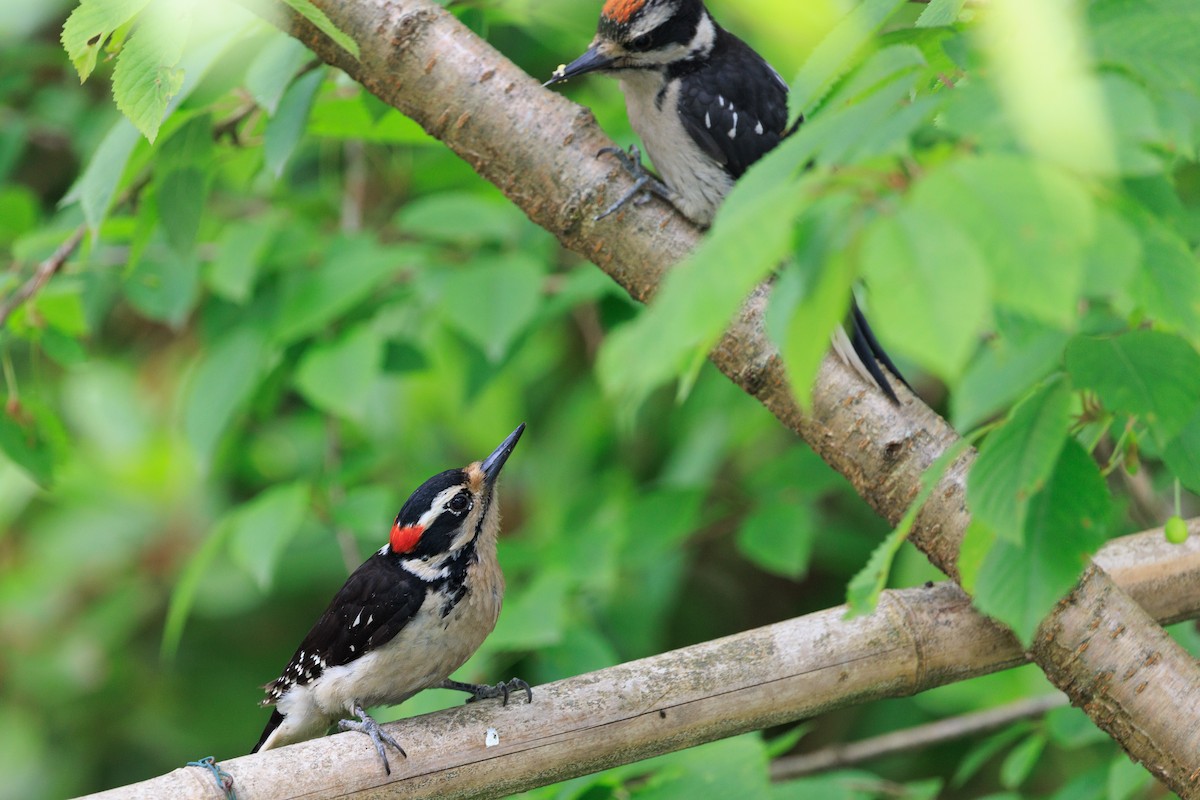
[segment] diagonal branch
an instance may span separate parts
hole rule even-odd
[[[36,294],[54,274],[58,272],[80,244],[87,230],[86,225],[80,225],[72,233],[54,252],[37,266],[32,276],[20,287],[10,295],[0,300],[0,327],[4,326],[8,318],[18,307]]]
[[[534,688],[533,704],[475,703],[385,725],[410,754],[384,776],[372,745],[360,734],[350,732],[221,762],[240,797],[261,800],[322,797],[496,797],[756,729],[795,721],[861,702],[906,695],[1023,664],[1028,656],[1007,630],[972,609],[969,598],[951,582],[930,587],[884,591],[876,614],[847,621],[840,607]],[[1200,616],[1200,520],[1191,521],[1193,536],[1183,547],[1167,544],[1160,529],[1108,543],[1098,556],[1135,598],[1153,598],[1161,622]],[[181,768],[157,778],[94,795],[90,800],[137,800],[166,797],[178,800],[206,800],[217,796],[212,774],[195,768]]]
[[[282,10],[276,21],[329,63],[341,68],[375,94],[415,120],[497,186],[533,220],[554,233],[564,246],[589,258],[640,301],[649,300],[666,270],[694,247],[700,232],[659,201],[596,223],[591,218],[630,185],[616,165],[593,158],[599,149],[611,145],[588,111],[545,89],[430,0],[318,0],[317,5],[361,46],[356,61],[305,20]],[[1200,796],[1200,772],[1193,773],[1200,751],[1200,667],[1099,569],[1092,566],[1041,629],[1030,654],[1049,677],[1139,761],[1183,797]],[[896,522],[918,490],[919,475],[958,437],[945,421],[914,398],[899,411],[840,364],[827,357],[819,373],[811,414],[803,414],[793,399],[776,352],[765,335],[763,321],[768,289],[764,285],[753,292],[710,357],[719,370],[757,399],[844,476],[883,517]],[[918,518],[910,539],[945,573],[957,579],[956,557],[966,524],[965,477],[974,456],[969,453],[953,465]]]

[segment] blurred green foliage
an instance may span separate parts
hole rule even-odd
[[[1200,96],[1189,2],[1057,4],[1030,11],[1029,28],[1066,21],[1089,55],[1043,74],[1036,99],[1005,38],[956,2],[863,2],[849,24],[839,3],[711,0],[714,14],[791,77],[809,123],[742,182],[697,256],[680,270],[652,313],[643,314],[602,273],[570,254],[415,125],[231,2],[202,15],[170,1],[82,3],[92,21],[61,28],[73,8],[65,0],[0,9],[0,198],[1,304],[82,224],[88,229],[78,255],[0,326],[0,769],[0,795],[36,799],[86,792],[147,778],[209,753],[225,759],[248,751],[267,716],[255,703],[346,574],[382,542],[399,503],[430,473],[480,457],[522,419],[530,428],[504,475],[501,556],[510,589],[497,630],[458,677],[490,682],[516,673],[537,684],[838,604],[887,530],[841,479],[700,358],[746,288],[786,254],[770,322],[797,386],[806,387],[856,277],[866,277],[871,315],[920,388],[965,431],[991,423],[970,493],[976,516],[962,566],[986,607],[1027,635],[1104,538],[1164,520],[1108,487],[1139,467],[1163,498],[1176,480],[1200,489],[1200,393],[1194,391],[1200,324],[1200,172],[1195,165]],[[775,736],[748,735],[531,792],[530,797],[1106,797],[1145,797],[1150,781],[1078,712],[1068,708],[992,735],[817,778],[769,785],[765,768]],[[501,0],[448,4],[464,22],[533,75],[544,77],[589,41],[599,2]],[[822,717],[802,746],[842,741],[1017,699],[1047,688],[1028,668]],[[937,576],[920,555],[894,537],[856,580],[856,586],[912,585]],[[567,88],[622,144],[632,140],[615,82],[592,79]],[[1047,99],[1094,123],[1071,148],[1040,122]],[[462,699],[434,690],[385,715],[422,713]],[[690,389],[680,400],[664,384],[683,374]]]

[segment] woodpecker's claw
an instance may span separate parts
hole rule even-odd
[[[466,692],[473,695],[465,702],[469,703],[481,700],[502,697],[502,705],[507,705],[511,693],[515,691],[524,691],[527,695],[527,702],[532,703],[532,691],[530,686],[525,680],[514,678],[506,682],[500,682],[493,686],[484,684],[474,684],[445,679],[439,684],[439,688],[449,689]]]
[[[598,221],[610,215],[624,206],[632,200],[637,206],[649,201],[651,193],[669,202],[672,201],[671,193],[667,186],[657,179],[642,166],[638,145],[631,145],[628,152],[618,147],[612,146],[603,148],[597,152],[597,158],[604,155],[613,155],[635,180],[634,186],[602,213],[594,217],[594,221]]]
[[[389,745],[399,752],[403,757],[407,758],[406,752],[394,738],[383,730],[379,724],[371,717],[365,711],[361,706],[354,706],[351,710],[361,721],[343,720],[338,721],[338,729],[344,731],[356,731],[364,733],[370,736],[381,759],[386,773],[391,774],[390,765],[385,751],[384,744]]]

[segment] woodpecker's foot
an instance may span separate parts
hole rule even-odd
[[[613,155],[635,180],[634,186],[602,213],[593,218],[596,222],[610,215],[624,206],[632,200],[637,206],[649,201],[651,194],[656,195],[669,202],[673,202],[669,188],[647,171],[641,163],[640,150],[636,145],[631,145],[628,152],[618,147],[606,147],[597,152],[597,157],[604,155]]]
[[[390,775],[390,765],[384,747],[385,743],[392,747],[407,759],[407,753],[394,738],[384,731],[376,721],[366,713],[362,707],[356,705],[351,710],[361,721],[345,720],[338,721],[338,729],[344,731],[359,731],[370,736],[381,759],[386,773]]]
[[[515,678],[505,682],[501,682],[494,685],[464,683],[448,679],[443,680],[438,688],[442,688],[466,692],[472,695],[466,702],[475,702],[479,700],[503,697],[502,705],[507,705],[511,692],[524,691],[527,695],[527,702],[532,703],[532,691],[530,685],[522,679]]]

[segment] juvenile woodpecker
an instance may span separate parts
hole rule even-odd
[[[757,52],[717,23],[700,0],[607,0],[602,9],[596,36],[583,55],[556,70],[546,86],[594,71],[618,77],[631,124],[664,182],[656,181],[641,167],[635,147],[627,154],[613,147],[602,151],[615,154],[636,179],[635,187],[597,218],[607,216],[644,191],[651,191],[672,203],[680,212],[701,227],[708,227],[735,181],[755,162],[796,129],[787,125],[787,83]],[[878,361],[904,380],[874,336],[856,302],[851,299],[850,337],[840,328],[834,335],[834,350],[869,381],[873,380],[893,402],[899,402]]]
[[[506,704],[511,691],[523,690],[532,701],[531,687],[519,678],[492,686],[454,682],[447,677],[473,654],[496,625],[505,585],[497,559],[496,544],[501,524],[495,482],[526,426],[522,424],[484,460],[431,476],[405,502],[391,528],[389,542],[355,570],[314,625],[278,678],[267,685],[263,704],[276,706],[252,753],[320,736],[338,719],[338,729],[361,731],[370,736],[387,772],[391,774],[384,744],[405,755],[403,748],[366,713],[369,707],[398,704],[424,689],[436,687],[470,692],[472,700],[501,697]]]

